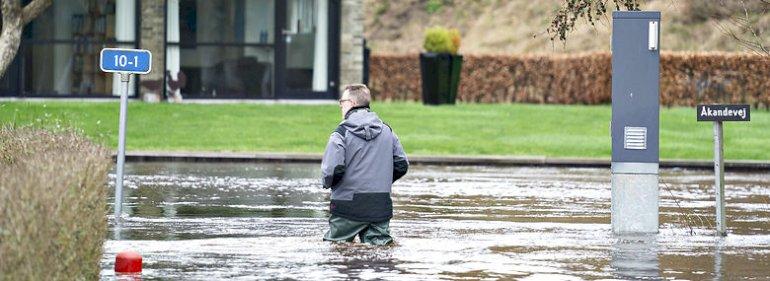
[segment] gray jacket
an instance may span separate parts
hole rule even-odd
[[[334,132],[330,136],[322,161],[323,188],[332,188],[330,208],[331,213],[351,220],[369,222],[380,222],[392,218],[392,201],[390,197],[392,183],[405,175],[408,169],[408,161],[404,151],[397,137],[388,125],[384,124],[378,116],[367,107],[357,107],[348,111],[345,118]]]

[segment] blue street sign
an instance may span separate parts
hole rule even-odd
[[[120,79],[122,86],[120,98],[119,132],[118,141],[118,148],[115,193],[115,202],[114,209],[116,222],[119,222],[122,214],[123,169],[125,160],[126,122],[127,116],[127,98],[130,82],[130,78],[131,74],[148,74],[151,70],[152,56],[149,50],[136,49],[105,48],[100,51],[100,67],[102,71],[107,72],[120,73]],[[119,231],[116,231],[116,236],[119,237]]]
[[[103,48],[100,54],[100,67],[103,72],[108,72],[138,74],[148,74],[151,70],[151,60],[152,56],[150,51],[147,50],[137,49]]]

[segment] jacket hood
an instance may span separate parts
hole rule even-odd
[[[341,124],[346,130],[358,137],[368,141],[377,137],[382,131],[384,125],[383,123],[376,113],[372,112],[366,107],[352,108],[346,115],[346,119]]]

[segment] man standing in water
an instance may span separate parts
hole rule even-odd
[[[346,86],[339,103],[343,120],[330,137],[322,161],[323,188],[332,188],[330,208],[331,216],[329,220],[330,228],[324,237],[324,241],[343,241],[352,242],[357,235],[361,242],[376,245],[386,245],[393,241],[389,231],[389,222],[392,217],[392,201],[390,195],[392,183],[406,174],[409,165],[404,150],[395,134],[369,107],[371,97],[369,89],[364,84],[354,84]]]

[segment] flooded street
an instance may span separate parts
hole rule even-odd
[[[327,228],[329,191],[320,188],[318,164],[133,163],[126,166],[125,212],[129,214],[116,234],[110,217],[110,232],[102,262],[102,279],[113,280],[113,261],[118,250],[134,249],[144,257],[143,280],[171,280],[352,279],[495,279],[552,280],[639,279],[730,280],[738,279],[770,280],[770,173],[726,173],[727,222],[729,237],[717,238],[714,233],[713,171],[661,170],[660,234],[644,236],[615,236],[610,231],[610,169],[462,167],[416,166],[393,187],[394,213],[390,228],[397,244],[386,247],[375,247],[358,244],[336,244],[320,241]]]

